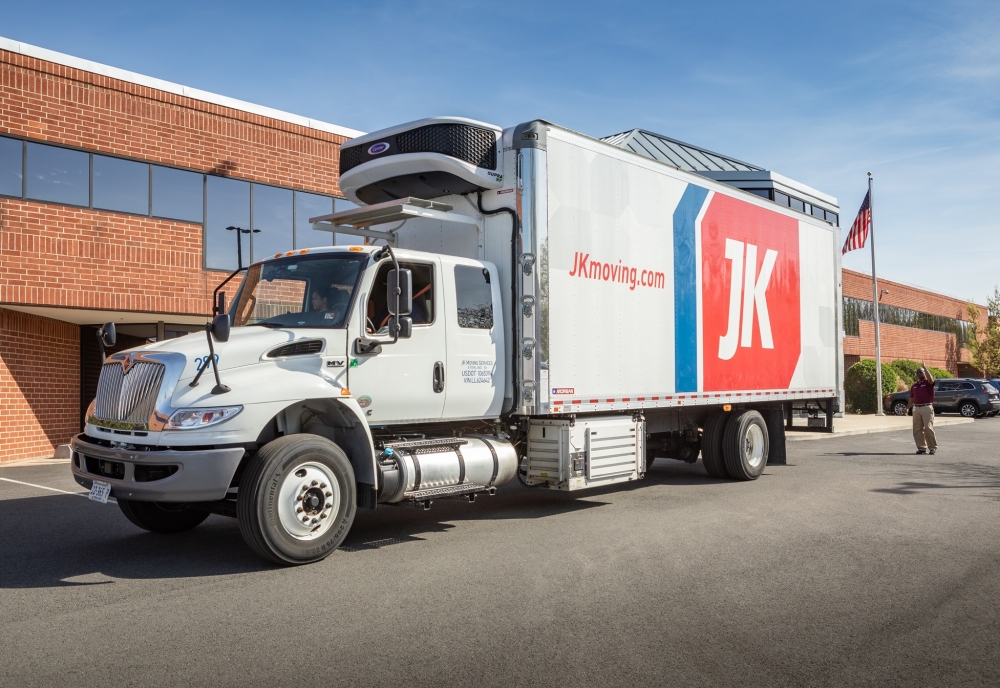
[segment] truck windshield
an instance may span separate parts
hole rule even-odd
[[[361,253],[345,253],[295,257],[251,265],[230,311],[235,326],[256,325],[269,325],[279,327],[304,327],[341,328],[345,326],[350,305],[368,255]]]

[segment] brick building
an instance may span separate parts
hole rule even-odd
[[[201,329],[211,311],[211,292],[237,264],[236,234],[225,228],[233,226],[261,231],[244,236],[244,263],[275,252],[335,242],[354,243],[357,238],[323,235],[310,229],[307,218],[351,207],[338,193],[339,144],[360,132],[162,81],[0,38],[0,420],[0,461],[47,456],[81,429],[83,412],[95,392],[100,363],[95,327],[108,320],[117,323],[120,349]],[[965,302],[899,284],[883,282],[883,304],[896,307],[889,322],[882,329],[884,359],[920,358],[961,373],[969,355],[961,347]],[[774,174],[736,162],[709,169],[719,155],[664,138],[655,151],[676,152],[681,162],[759,195],[838,224],[836,200]],[[871,318],[871,283],[866,275],[844,271],[846,364],[874,354]],[[626,132],[619,145],[651,140],[649,132]]]
[[[109,320],[117,323],[121,347],[133,346],[149,339],[176,336],[202,327],[211,311],[211,292],[236,264],[235,234],[227,225],[262,230],[244,237],[244,261],[281,251],[338,240],[311,230],[306,218],[350,206],[338,197],[339,144],[361,132],[222,97],[0,38],[0,419],[0,461],[52,455],[54,447],[79,432],[85,400],[93,396],[100,365],[95,326]]]
[[[976,376],[979,372],[972,366],[969,349],[963,346],[969,335],[968,301],[935,293],[909,285],[879,278],[879,292],[881,360],[886,363],[899,359],[925,361],[927,365],[942,368],[961,376]],[[846,369],[861,359],[875,359],[873,292],[872,276],[844,269],[842,273],[844,308],[844,334],[843,347]],[[979,304],[981,319],[985,325],[987,308]]]

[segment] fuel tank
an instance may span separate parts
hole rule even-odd
[[[408,500],[420,501],[441,496],[472,494],[505,485],[515,477],[518,461],[516,451],[512,444],[491,436],[467,436],[459,438],[451,437],[386,443],[379,461],[381,476],[378,501],[384,503],[396,503]]]

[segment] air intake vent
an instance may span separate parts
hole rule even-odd
[[[386,145],[375,156],[367,151],[374,147],[368,144],[340,147],[340,175],[372,159],[389,157],[398,154],[415,153],[440,153],[466,162],[485,169],[496,170],[497,164],[496,143],[498,135],[492,130],[460,123],[442,123],[423,126],[388,137],[381,141]]]
[[[323,347],[323,340],[304,340],[281,346],[269,352],[266,357],[273,358],[308,355],[319,353]]]
[[[453,157],[486,169],[496,169],[496,134],[490,130],[463,124],[452,124],[442,123],[422,127],[396,135],[396,142],[399,153],[430,152],[439,153]]]
[[[346,148],[342,146],[340,152],[340,174],[343,174],[354,167],[356,167],[364,161],[364,146],[360,145]]]

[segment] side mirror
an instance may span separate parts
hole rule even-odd
[[[400,316],[392,316],[389,325],[389,334],[394,336],[396,331],[398,331],[398,338],[403,339],[410,338],[412,334],[412,320],[410,317]]]
[[[116,330],[113,322],[108,322],[103,325],[98,334],[104,346],[110,348],[114,346],[116,342]]]
[[[387,304],[390,315],[407,315],[411,313],[412,307],[412,274],[410,270],[406,269],[389,271],[387,279]],[[397,302],[396,297],[397,287],[399,290],[399,296],[398,300],[399,308],[399,313],[396,313],[396,306]]]
[[[219,342],[225,342],[229,340],[231,325],[228,313],[221,313],[213,318],[211,325],[211,333],[214,339]]]

